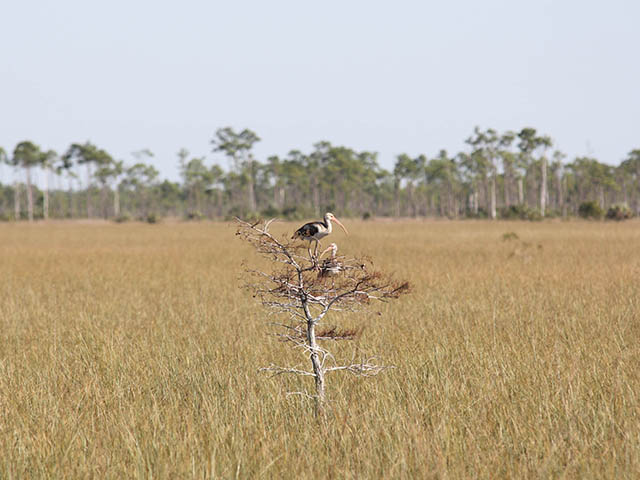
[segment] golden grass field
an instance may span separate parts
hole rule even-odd
[[[260,306],[241,286],[242,260],[256,261],[256,254],[234,236],[234,225],[219,223],[110,224],[100,223],[2,224],[0,233],[0,479],[59,478],[637,478],[640,463],[640,223],[542,222],[345,222],[353,235],[333,233],[342,253],[366,253],[377,265],[413,282],[413,293],[389,304],[373,305],[370,314],[340,320],[365,329],[359,341],[338,345],[337,352],[348,356],[355,347],[397,367],[369,380],[338,372],[328,376],[329,409],[323,421],[316,421],[309,401],[285,393],[312,387],[310,378],[268,377],[256,370],[271,363],[291,364],[305,359],[271,337]],[[275,224],[273,231],[292,232],[294,224]],[[520,240],[503,241],[505,232],[515,232]]]

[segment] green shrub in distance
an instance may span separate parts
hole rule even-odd
[[[590,219],[600,219],[604,216],[604,212],[597,202],[593,201],[588,201],[581,203],[578,210],[578,214],[581,218]]]
[[[608,210],[606,214],[606,219],[620,221],[632,218],[633,214],[630,208],[625,204],[616,204],[611,206]]]
[[[241,218],[250,221],[256,221],[260,219],[260,212],[254,212],[250,211],[247,207],[237,205],[230,209],[225,217],[225,221],[232,221],[237,218]]]
[[[302,220],[316,217],[312,209],[311,209],[295,205],[297,206],[288,207],[282,210],[282,214],[285,219],[290,220]]]
[[[281,216],[281,211],[277,208],[272,205],[269,205],[268,207],[261,212],[262,217],[265,218],[269,219],[274,218]]]
[[[117,223],[122,223],[127,222],[132,220],[132,218],[130,214],[126,213],[123,213],[113,219]]]
[[[484,208],[480,207],[477,213],[470,211],[467,213],[466,217],[470,219],[486,219],[488,218],[488,214],[486,210]]]
[[[187,220],[194,221],[198,221],[203,220],[204,216],[200,211],[196,210],[192,211],[188,211],[185,217]]]
[[[500,210],[500,218],[508,220],[519,220],[538,221],[542,220],[542,217],[538,210],[529,208],[525,205],[510,205],[512,206],[505,207]]]

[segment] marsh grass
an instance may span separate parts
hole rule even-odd
[[[234,237],[234,227],[222,224],[78,224],[4,225],[0,227],[0,478],[496,478],[500,477],[633,478],[640,469],[640,249],[640,224],[469,222],[348,222],[352,236],[333,235],[342,252],[367,253],[380,266],[412,281],[414,293],[399,303],[375,306],[371,316],[342,318],[343,326],[364,329],[358,342],[340,347],[347,354],[359,345],[384,354],[384,361],[398,367],[368,381],[341,375],[327,377],[330,410],[324,422],[315,422],[309,402],[285,394],[308,386],[303,379],[269,379],[256,370],[271,362],[294,363],[297,357],[277,341],[269,339],[260,307],[238,284],[242,260],[253,253]],[[502,241],[506,231],[533,246],[522,255],[514,254],[515,243]],[[266,341],[257,343],[249,330],[264,332]],[[294,225],[280,224],[273,231],[291,231]]]

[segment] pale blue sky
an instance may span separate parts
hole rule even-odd
[[[0,5],[0,144],[10,151],[22,139],[30,139],[44,147],[63,151],[71,142],[90,140],[119,158],[132,162],[130,152],[147,147],[157,154],[154,161],[163,176],[177,180],[176,153],[181,146],[226,166],[225,160],[210,153],[209,142],[218,126],[249,127],[263,137],[255,152],[260,159],[296,148],[308,151],[319,140],[380,152],[380,164],[390,169],[398,153],[435,155],[441,147],[457,153],[475,125],[503,130],[532,126],[552,136],[560,149],[572,156],[589,153],[608,163],[617,163],[633,148],[640,148],[640,3],[634,0],[584,1],[332,1],[154,1],[20,0]]]

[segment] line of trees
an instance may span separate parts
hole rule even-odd
[[[101,218],[154,220],[165,215],[192,219],[207,218],[249,217],[259,215],[297,218],[317,217],[326,211],[336,211],[341,216],[360,216],[478,218],[537,218],[575,215],[583,212],[585,203],[603,210],[623,204],[634,215],[640,214],[640,149],[634,149],[615,167],[589,157],[578,157],[566,163],[566,155],[555,148],[552,139],[533,128],[504,132],[476,127],[467,140],[465,151],[453,155],[442,149],[434,157],[398,155],[392,172],[379,166],[376,152],[360,151],[323,141],[315,144],[310,152],[292,150],[285,157],[271,156],[261,161],[252,153],[260,137],[248,128],[238,132],[228,126],[217,130],[211,142],[212,151],[228,159],[228,170],[182,150],[176,153],[182,182],[162,181],[153,163],[153,153],[145,149],[133,153],[133,162],[126,164],[90,142],[73,144],[64,152],[43,149],[31,141],[20,142],[11,152],[0,147],[0,161],[15,170],[14,181],[0,185],[0,219]],[[34,171],[40,171],[45,181],[38,187],[32,182]]]

